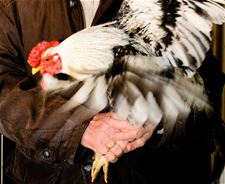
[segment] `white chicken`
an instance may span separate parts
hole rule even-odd
[[[72,35],[59,44],[57,41],[49,42],[43,41],[33,48],[28,58],[28,62],[34,69],[34,73],[40,70],[43,76],[41,84],[45,91],[54,92],[65,90],[72,86],[77,86],[76,92],[67,103],[62,106],[61,111],[68,111],[82,104],[99,112],[107,108],[116,113],[123,118],[128,119],[130,123],[140,126],[146,123],[151,123],[155,126],[162,122],[165,130],[171,131],[177,121],[185,123],[187,117],[192,109],[203,111],[210,108],[201,78],[196,72],[204,59],[206,54],[210,47],[211,37],[210,33],[212,28],[213,23],[217,24],[221,24],[225,22],[225,17],[224,0],[124,0],[117,16],[114,21],[104,24],[88,28]],[[98,172],[103,167],[105,174],[105,179],[107,182],[107,174],[108,162],[103,156],[96,153],[92,169],[92,181],[95,179]],[[60,73],[68,76],[71,80],[61,80]]]

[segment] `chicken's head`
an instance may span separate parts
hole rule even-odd
[[[53,76],[58,73],[59,73],[62,68],[61,58],[57,52],[50,52],[60,43],[57,41],[53,41],[49,42],[45,41],[41,41],[43,42],[38,43],[31,51],[28,58],[28,63],[32,68],[32,74],[34,74],[40,71],[41,75],[48,74],[52,76]]]

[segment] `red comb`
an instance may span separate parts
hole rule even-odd
[[[53,41],[49,42],[45,41],[41,41],[43,42],[38,43],[31,51],[28,57],[28,61],[27,61],[30,66],[34,68],[38,67],[40,64],[41,60],[41,56],[48,48],[53,47],[59,45],[59,42],[57,41]]]

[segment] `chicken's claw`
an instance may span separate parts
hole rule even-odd
[[[91,182],[93,183],[97,176],[97,175],[102,167],[103,167],[104,177],[105,182],[107,183],[108,175],[108,167],[109,163],[107,159],[102,155],[98,153],[95,153],[94,158],[93,165],[92,163],[91,178]]]

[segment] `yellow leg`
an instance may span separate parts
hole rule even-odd
[[[104,163],[103,167],[104,177],[105,183],[109,182],[108,181],[108,169],[109,163],[107,159]]]
[[[107,159],[102,155],[98,153],[95,153],[94,158],[94,159],[91,172],[91,179],[92,177],[91,181],[94,182],[95,178],[96,180],[97,175],[102,167],[103,167],[104,177],[105,182],[107,183],[108,175],[108,167],[109,163]]]

